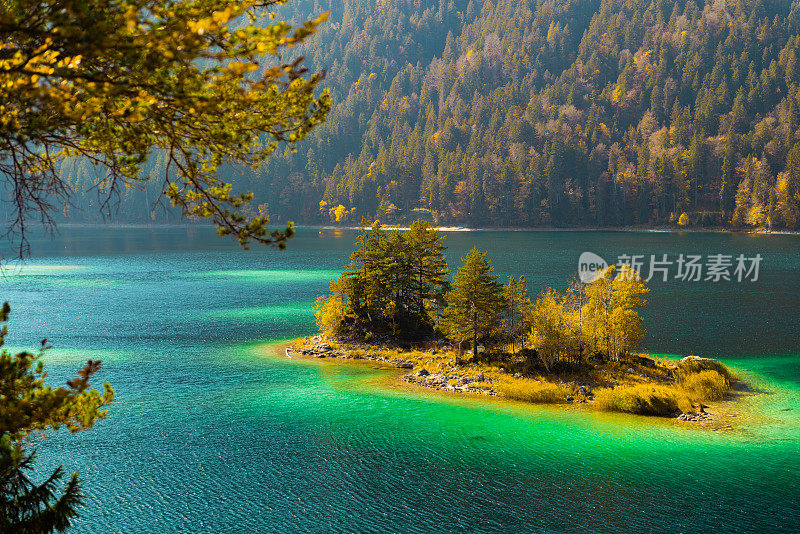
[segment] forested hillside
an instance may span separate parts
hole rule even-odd
[[[680,224],[800,228],[800,50],[800,4],[786,0],[713,0],[703,1],[629,0],[294,0],[280,8],[279,16],[295,22],[330,9],[329,23],[300,50],[311,70],[326,70],[334,104],[326,123],[292,153],[277,154],[261,171],[233,179],[241,187],[252,187],[275,220],[356,223],[364,216],[390,222],[423,217],[435,222],[482,226],[603,226]]]

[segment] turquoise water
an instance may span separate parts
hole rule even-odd
[[[734,364],[760,394],[752,401],[767,417],[742,422],[735,432],[708,432],[624,416],[574,413],[460,399],[444,399],[377,386],[382,373],[368,367],[299,362],[264,355],[264,343],[314,332],[312,300],[327,289],[328,279],[347,262],[354,232],[301,230],[286,252],[261,249],[244,252],[203,228],[103,229],[64,227],[55,239],[34,239],[32,256],[22,269],[8,269],[0,278],[0,297],[12,303],[9,346],[33,348],[45,336],[57,347],[46,356],[52,382],[64,381],[88,358],[104,360],[101,379],[111,381],[119,394],[107,418],[89,433],[52,435],[40,447],[40,466],[80,470],[88,497],[75,533],[193,532],[792,532],[800,530],[800,338],[800,237],[703,234],[555,232],[455,232],[448,234],[449,257],[453,265],[474,245],[488,251],[500,275],[525,274],[532,292],[551,284],[562,290],[585,249],[609,259],[621,254],[763,254],[759,281],[714,283],[652,282],[645,349],[657,353],[709,355]]]

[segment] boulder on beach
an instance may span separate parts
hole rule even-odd
[[[311,351],[312,352],[319,353],[323,353],[328,352],[332,349],[331,348],[330,344],[326,343],[319,343],[312,346]]]
[[[712,359],[691,355],[690,355],[679,360],[679,365],[683,365],[689,362],[696,362],[713,361]]]
[[[641,356],[640,355],[637,359],[637,363],[642,366],[644,367],[651,368],[655,368],[656,364],[655,360],[647,357]]]

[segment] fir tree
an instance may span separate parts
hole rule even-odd
[[[471,338],[474,358],[478,354],[477,350],[478,340],[497,333],[502,324],[503,305],[502,288],[498,281],[498,276],[492,274],[494,269],[486,258],[486,254],[473,248],[466,257],[462,259],[463,263],[453,280],[453,289],[446,294],[448,306],[443,312],[442,323],[443,329],[454,339],[461,343]]]
[[[410,230],[405,237],[408,244],[411,273],[411,294],[413,295],[412,310],[423,320],[427,319],[428,315],[429,304],[442,295],[446,285],[446,279],[449,273],[444,256],[445,247],[443,243],[444,236],[439,234],[438,230],[431,228],[424,220],[417,220],[411,226]]]
[[[503,298],[505,302],[505,327],[512,346],[512,354],[516,355],[516,350],[515,341],[521,336],[528,331],[530,324],[530,316],[532,309],[532,305],[527,293],[525,276],[521,276],[516,281],[512,275],[503,289]]]
[[[73,432],[89,429],[96,421],[105,417],[106,411],[102,408],[113,400],[114,390],[106,382],[102,393],[90,388],[89,380],[100,368],[100,361],[89,361],[76,378],[67,382],[67,387],[53,388],[45,384],[41,356],[48,349],[47,340],[43,340],[39,354],[23,352],[13,356],[4,349],[0,352],[0,475],[0,531],[12,533],[47,533],[66,530],[72,522],[83,499],[77,474],[73,473],[60,495],[58,484],[65,474],[63,467],[59,467],[45,480],[37,485],[26,474],[34,469],[35,450],[31,449],[29,437],[64,427]],[[0,322],[6,322],[11,309],[7,302],[0,310]],[[5,324],[0,331],[0,347],[8,331]]]

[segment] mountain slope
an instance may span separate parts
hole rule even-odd
[[[252,184],[269,201],[272,214],[305,222],[321,222],[336,218],[357,222],[363,216],[402,221],[422,214],[435,221],[479,225],[550,226],[656,224],[674,222],[684,212],[683,222],[712,225],[746,225],[797,228],[800,223],[800,148],[798,140],[800,12],[797,3],[770,0],[710,1],[706,3],[627,0],[547,1],[316,0],[296,2],[282,8],[281,15],[297,20],[311,13],[332,10],[329,25],[301,50],[312,69],[326,69],[335,104],[326,124],[295,153],[279,154]]]

